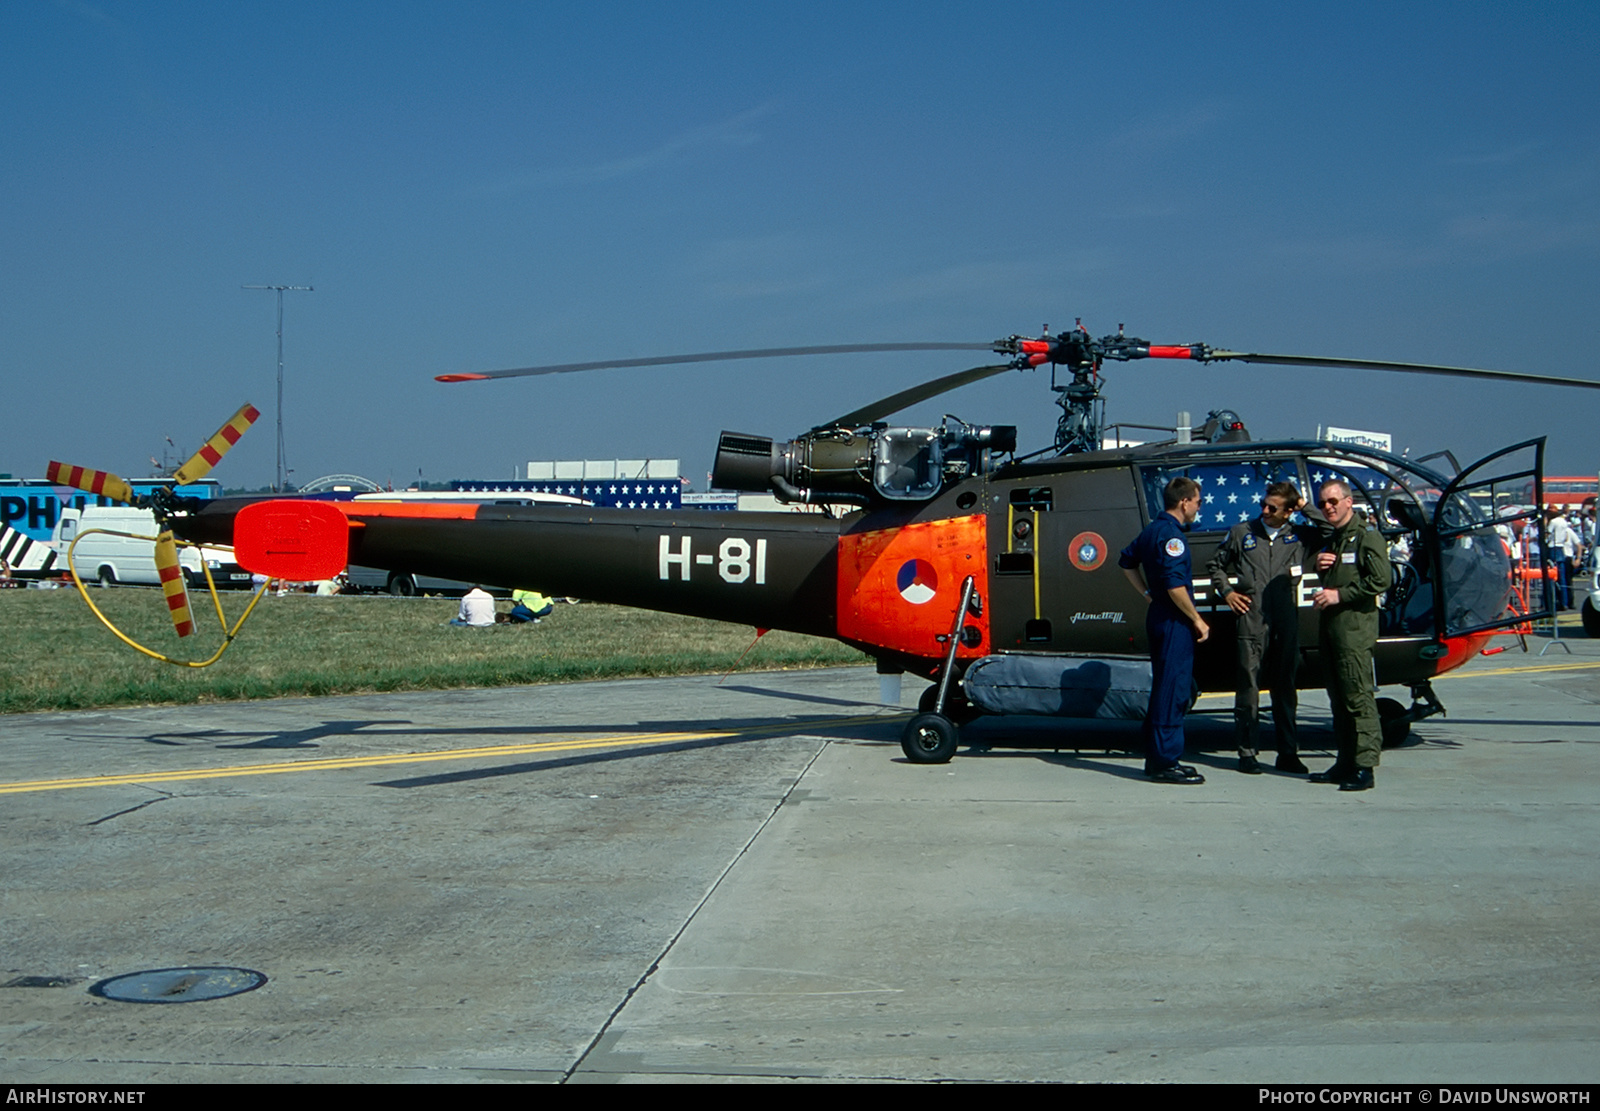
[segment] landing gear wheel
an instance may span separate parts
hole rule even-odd
[[[1600,638],[1600,609],[1596,608],[1594,595],[1592,594],[1586,598],[1581,612],[1583,626],[1588,636],[1592,638]]]
[[[955,724],[943,716],[930,713],[924,713],[916,716],[908,722],[902,734],[902,749],[908,761],[918,764],[935,764],[949,762],[956,750],[959,739],[959,730]]]
[[[1394,748],[1403,745],[1410,736],[1410,723],[1405,706],[1397,700],[1389,698],[1379,698],[1376,703],[1382,730],[1382,748]]]
[[[413,597],[417,592],[415,582],[411,575],[395,573],[390,576],[388,583],[388,591],[392,596],[403,597]]]
[[[964,726],[982,717],[982,711],[974,707],[966,698],[958,686],[952,684],[947,694],[944,716],[958,726]],[[924,714],[934,714],[937,701],[938,683],[933,683],[919,697],[918,710]]]

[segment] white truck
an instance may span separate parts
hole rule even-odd
[[[50,541],[57,554],[55,567],[65,570],[68,549],[79,535],[95,530],[109,531],[85,536],[73,550],[72,561],[81,580],[96,580],[102,585],[159,585],[160,580],[154,559],[154,540],[133,537],[156,537],[158,530],[152,511],[124,506],[87,506],[82,509],[62,508]],[[234,561],[232,552],[213,548],[179,547],[179,562],[189,586],[205,588],[205,563],[210,566],[212,578],[219,587],[249,587],[252,576]]]

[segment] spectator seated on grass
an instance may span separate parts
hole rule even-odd
[[[467,627],[491,627],[496,623],[494,601],[491,595],[479,585],[475,584],[462,599],[457,617],[449,623],[454,626]]]

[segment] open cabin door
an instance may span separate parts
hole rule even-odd
[[[1544,436],[1504,448],[1466,467],[1444,488],[1433,508],[1431,535],[1438,600],[1435,610],[1436,631],[1440,639],[1470,635],[1552,616],[1555,591],[1546,574],[1546,547],[1542,514]],[[1520,601],[1513,607],[1514,587],[1520,579],[1529,584],[1525,613]],[[1531,479],[1533,505],[1525,504]]]

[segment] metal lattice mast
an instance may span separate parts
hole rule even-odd
[[[283,425],[283,374],[284,368],[283,345],[283,291],[314,291],[314,287],[287,285],[243,285],[243,289],[277,291],[277,453],[274,492],[285,491],[286,476],[285,471],[285,449]]]

